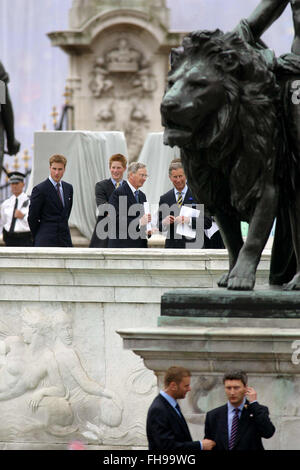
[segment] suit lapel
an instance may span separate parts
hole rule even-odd
[[[147,198],[146,200],[146,196],[140,189],[139,194],[139,196],[140,204],[142,204],[143,206],[144,202],[146,202]]]
[[[194,202],[191,191],[190,192],[189,186],[185,195],[184,202],[183,200],[183,205],[186,204],[186,205],[191,204]]]
[[[223,443],[224,449],[228,450],[229,441],[228,430],[228,408],[227,404],[223,406],[220,412],[220,428],[222,432],[221,437],[221,439]]]
[[[182,416],[181,418],[173,407],[173,410],[176,415],[177,416],[181,426],[185,431],[186,433],[190,438],[192,440],[188,426],[185,419],[183,415]]]
[[[170,198],[170,205],[177,204],[176,198],[175,196],[174,187],[171,191]]]
[[[54,203],[61,209],[63,208],[63,206],[57,193],[56,187],[53,184],[48,178],[47,181],[46,179],[49,189],[49,194]]]
[[[128,197],[128,205],[138,204],[133,193],[130,187],[127,182],[124,182],[122,186],[122,188]]]
[[[115,188],[115,187],[111,179],[108,179],[107,182],[107,188],[108,200],[110,196],[111,195]]]
[[[164,404],[169,410],[172,414],[177,423],[180,426],[187,436],[189,436],[189,439],[192,440],[189,429],[187,425],[186,421],[184,417],[180,417],[176,411],[173,406],[171,406],[165,398],[161,395],[159,395],[161,399]]]
[[[65,208],[69,207],[70,203],[70,202],[69,198],[70,194],[68,187],[64,182],[61,182],[63,190],[64,200],[64,206]]]

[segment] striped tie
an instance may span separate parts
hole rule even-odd
[[[115,186],[116,190],[120,185],[120,182],[117,182]]]
[[[180,192],[176,193],[178,194],[177,204],[179,208],[180,206],[181,208],[183,201],[182,193]]]
[[[239,419],[239,408],[235,408],[234,413],[235,411],[235,414],[232,421],[231,433],[229,443],[229,450],[232,450],[235,444],[238,429]]]

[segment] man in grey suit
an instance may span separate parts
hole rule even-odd
[[[127,164],[127,160],[125,156],[121,154],[115,154],[110,157],[109,162],[109,169],[112,177],[103,180],[96,183],[95,188],[96,203],[98,207],[104,204],[107,204],[113,191],[117,188],[123,184],[123,176],[126,169]],[[101,231],[98,224],[107,216],[106,212],[98,216],[96,224],[90,243],[89,248],[105,248],[108,246],[108,242],[107,233],[101,233]],[[98,234],[97,231],[97,225],[98,227]]]
[[[147,237],[151,235],[147,230],[147,224],[151,222],[151,213],[145,214],[144,207],[146,201],[146,196],[140,189],[148,178],[146,165],[139,162],[132,162],[128,168],[128,177],[127,181],[113,192],[109,200],[111,207],[111,219],[115,216],[115,221],[110,229],[108,245],[109,248],[147,248]]]

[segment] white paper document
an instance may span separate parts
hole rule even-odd
[[[208,238],[210,239],[219,229],[218,225],[213,221],[212,220],[212,225],[209,229],[205,229],[205,233]]]
[[[147,202],[144,202],[143,207],[144,205],[144,210],[145,214],[151,214],[150,207],[150,206],[149,202],[145,201]],[[151,222],[148,222],[147,225],[147,232],[152,230],[152,226]]]
[[[176,233],[182,236],[184,236],[188,238],[195,238],[196,236],[196,230],[192,229],[192,226],[186,223],[182,224],[178,224],[176,229]],[[200,211],[196,209],[186,206],[182,206],[180,212],[179,216],[189,217],[190,219],[194,217],[199,217],[200,213]]]

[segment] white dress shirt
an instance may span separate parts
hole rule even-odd
[[[116,188],[117,183],[119,183],[119,187],[122,186],[124,180],[122,178],[122,180],[118,182],[111,177],[111,180],[115,187]]]
[[[134,196],[135,196],[135,192],[140,190],[138,189],[136,189],[127,179],[127,184],[128,184]]]
[[[28,223],[29,199],[27,195],[23,192],[18,196],[18,200],[17,209],[20,210],[24,215],[24,219],[17,218],[16,221],[14,232],[29,232],[30,230]],[[16,198],[17,197],[13,195],[3,202],[1,206],[1,224],[4,229],[8,232],[10,228],[13,216]]]
[[[227,406],[228,404],[228,410],[227,414],[228,420],[228,439],[230,440],[232,424],[233,419],[235,412],[236,407],[235,407],[228,401]],[[246,401],[246,399],[245,397],[243,401],[237,408],[239,409],[238,416],[240,418],[242,412]]]
[[[188,189],[187,185],[186,184],[182,191],[180,191],[180,192],[182,196],[182,201],[184,201],[186,194],[186,193]],[[174,186],[174,191],[176,202],[178,201],[179,196],[179,192]]]

